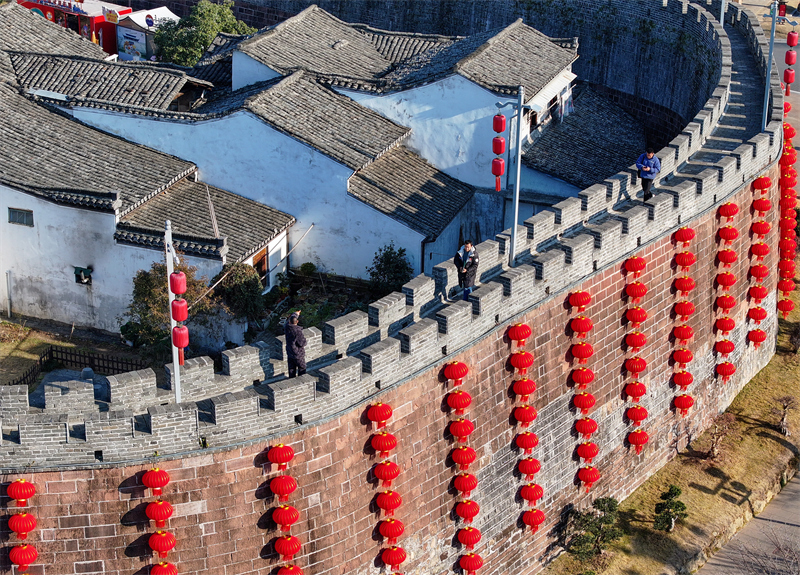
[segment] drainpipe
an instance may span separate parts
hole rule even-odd
[[[11,283],[11,271],[7,269],[6,274],[7,299],[7,313],[9,321],[12,317],[12,306]]]

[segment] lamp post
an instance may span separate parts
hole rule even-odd
[[[179,351],[172,341],[172,333],[177,324],[172,313],[172,304],[175,299],[175,295],[172,290],[169,284],[169,280],[174,270],[174,263],[180,263],[180,260],[173,246],[171,220],[165,220],[165,252],[167,271],[167,287],[170,310],[170,342],[172,353],[176,403],[181,403],[180,364]]]
[[[762,131],[766,131],[768,114],[771,74],[773,58],[776,27],[777,23],[785,24],[789,24],[794,27],[799,23],[790,20],[785,16],[786,12],[786,1],[773,0],[769,14],[763,14],[764,17],[771,17],[772,21],[771,28],[767,70],[765,78],[765,89],[762,119]]]

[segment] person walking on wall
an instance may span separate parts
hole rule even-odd
[[[463,288],[463,300],[468,301],[469,295],[474,289],[479,259],[477,251],[473,245],[471,240],[466,240],[455,256],[454,263],[458,271],[458,276],[459,286]]]
[[[287,354],[289,377],[292,378],[306,373],[305,348],[307,342],[302,329],[299,325],[299,319],[300,311],[296,311],[290,315],[284,327]]]
[[[641,154],[637,160],[636,165],[639,172],[639,176],[641,180],[644,201],[649,201],[652,197],[651,187],[654,179],[661,170],[660,160],[656,157],[653,148],[648,147],[645,153]]]

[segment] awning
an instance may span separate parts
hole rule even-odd
[[[534,112],[539,113],[547,109],[550,101],[564,90],[577,76],[569,71],[565,70],[545,86],[528,104]]]

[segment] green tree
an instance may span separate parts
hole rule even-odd
[[[661,502],[656,504],[655,509],[656,516],[654,522],[654,529],[670,532],[674,530],[677,521],[684,519],[689,515],[686,512],[686,505],[678,499],[683,491],[675,485],[670,485],[667,491],[660,495]]]
[[[583,562],[599,554],[612,542],[622,537],[623,533],[617,524],[618,520],[618,501],[611,497],[596,499],[593,504],[593,509],[584,512],[573,511],[571,515],[571,529],[572,537],[567,546],[567,551]]]
[[[238,318],[256,319],[260,317],[264,310],[264,299],[262,295],[263,289],[257,270],[251,266],[243,263],[227,264],[220,273],[211,282],[212,286],[225,274],[224,280],[214,289],[215,295],[220,297],[230,313]]]
[[[407,257],[405,248],[396,248],[393,241],[382,247],[375,253],[372,266],[367,268],[370,277],[371,287],[374,295],[380,298],[394,291],[401,291],[402,286],[413,277],[413,267]]]
[[[219,32],[233,34],[251,34],[257,30],[235,18],[232,9],[235,3],[231,0],[224,0],[219,4],[204,0],[200,0],[192,9],[188,16],[181,18],[179,22],[169,21],[161,23],[155,33],[154,40],[161,60],[185,66],[194,66]]]

